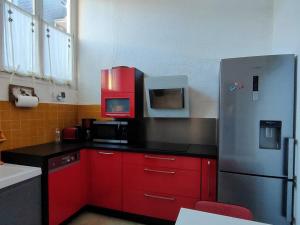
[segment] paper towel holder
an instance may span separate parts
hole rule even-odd
[[[38,97],[35,92],[34,88],[30,87],[23,86],[10,84],[9,87],[9,102],[13,103],[14,104],[16,100],[16,96],[19,95],[30,96],[35,97],[39,98]]]

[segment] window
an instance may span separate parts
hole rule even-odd
[[[3,12],[2,24],[1,25],[3,32],[0,33],[2,42],[2,56],[1,63],[4,71],[17,73],[21,75],[34,76],[45,79],[50,79],[60,83],[68,83],[72,82],[73,53],[72,49],[73,37],[71,33],[71,0],[45,0],[41,1],[31,0],[3,0],[4,3],[2,8]]]
[[[8,0],[8,2],[10,2],[17,6],[23,10],[27,12],[32,14],[34,13],[33,8],[33,1],[31,0]]]
[[[70,0],[44,0],[43,3],[43,19],[53,26],[65,32],[70,32]]]

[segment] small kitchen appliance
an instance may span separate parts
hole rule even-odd
[[[95,121],[97,120],[93,118],[85,118],[83,119],[82,120],[82,133],[83,139],[88,141],[89,140],[91,139],[91,132],[94,120]]]
[[[143,131],[142,126],[138,120],[130,120],[126,121],[94,121],[93,124],[92,134],[93,140],[94,142],[105,143],[124,144],[135,143],[139,142],[143,140]]]
[[[67,127],[69,128],[64,128],[62,131],[62,141],[65,142],[76,142],[81,140],[81,131],[80,127]]]

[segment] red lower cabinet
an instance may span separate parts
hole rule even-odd
[[[89,161],[90,159],[89,172],[90,178],[88,196],[89,204],[94,205],[100,207],[118,210],[122,210],[122,153],[118,152],[111,151],[105,150],[89,150]]]
[[[216,160],[210,159],[202,159],[202,167],[201,186],[201,200],[206,201],[216,201],[217,187],[217,164]]]
[[[181,207],[190,208],[194,208],[195,203],[200,200],[201,192],[201,159],[197,158],[175,156],[169,155],[154,155],[144,154],[124,153],[123,172],[123,209],[127,212],[137,214],[168,220],[175,221],[177,217]]]
[[[84,165],[83,161],[79,160],[81,161],[71,164],[67,167],[63,167],[49,173],[48,177],[48,181],[49,217],[49,225],[57,225],[61,223],[67,219],[75,213],[86,204],[86,193],[85,188],[86,182],[86,178],[85,174],[82,169]]]
[[[200,200],[212,201],[216,201],[217,164],[216,160],[166,155],[154,155],[134,153],[129,153],[106,150],[84,149],[80,151],[80,161],[49,173],[48,181],[49,195],[49,225],[58,225],[67,219],[82,207],[88,204],[103,208],[112,209],[166,220],[175,221],[177,217],[181,207],[188,208],[194,208],[195,203]]]
[[[157,218],[174,221],[176,220],[181,207],[188,208],[194,208],[195,203],[200,199],[182,197],[176,196],[143,191],[133,190],[124,190],[124,211],[131,213]]]

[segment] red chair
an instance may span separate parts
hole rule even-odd
[[[253,220],[254,217],[253,216],[252,212],[248,209],[240,206],[227,204],[223,203],[216,202],[202,201],[198,201],[195,205],[195,209],[201,211],[227,216],[243,219],[248,220]]]

